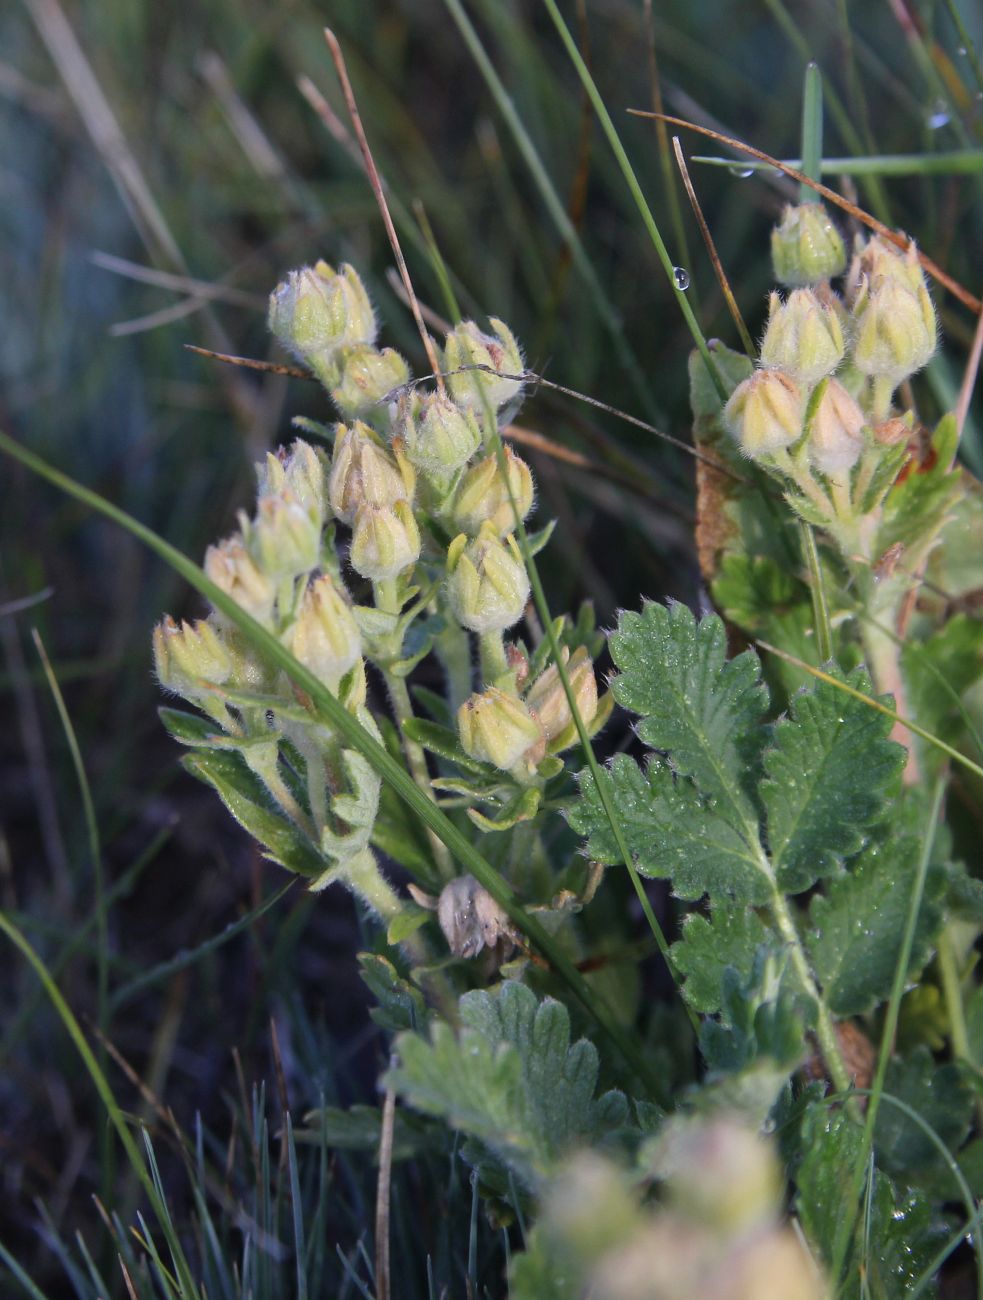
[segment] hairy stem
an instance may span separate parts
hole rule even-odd
[[[836,1090],[840,1092],[849,1093],[853,1083],[842,1056],[832,1016],[817,985],[808,962],[790,907],[783,893],[776,886],[770,905],[778,930],[788,945],[792,963],[805,988],[815,1000],[818,1009],[816,1033],[825,1062]]]

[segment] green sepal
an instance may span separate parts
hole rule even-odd
[[[491,819],[472,807],[467,810],[468,818],[483,832],[498,832],[511,829],[520,822],[528,821],[536,816],[543,796],[538,788],[526,788],[509,801],[497,816]]]

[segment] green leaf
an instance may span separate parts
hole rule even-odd
[[[809,955],[832,1014],[844,1017],[868,1012],[890,994],[922,849],[921,836],[915,831],[904,828],[898,833],[871,844],[849,870],[828,882],[826,896],[815,896],[809,910],[810,929],[804,937]],[[927,962],[943,919],[942,901],[946,887],[945,872],[934,865],[929,870],[913,943],[908,973],[917,973]]]
[[[661,761],[653,760],[645,773],[626,755],[617,755],[609,769],[601,773],[635,865],[642,874],[658,878],[672,878],[674,892],[683,899],[699,899],[705,892],[713,898],[733,898],[748,903],[764,903],[771,897],[771,884],[752,848],[735,828],[700,798],[689,780],[675,777]],[[568,817],[573,828],[588,839],[588,852],[604,864],[618,864],[621,860],[615,837],[590,773],[580,774],[581,800],[572,807]]]
[[[778,939],[753,910],[747,907],[715,903],[709,918],[694,912],[684,919],[681,939],[672,946],[671,952],[677,969],[687,977],[682,992],[697,1012],[714,1015],[722,1006],[724,971],[730,966],[745,983],[750,978],[758,950],[763,947],[778,951]]]
[[[690,404],[696,423],[716,422],[722,410],[723,403],[704,361],[697,351],[692,351],[689,356],[688,365],[690,388]],[[753,362],[743,353],[736,352],[718,341],[713,344],[712,354],[719,374],[729,395],[743,380],[749,377],[753,370]]]
[[[922,1045],[903,1058],[893,1058],[888,1065],[883,1091],[907,1104],[938,1136],[951,1151],[957,1151],[968,1136],[973,1119],[974,1093],[963,1067],[955,1063],[937,1064],[928,1048]],[[950,1199],[958,1199],[959,1189],[939,1150],[922,1129],[896,1105],[882,1104],[878,1111],[874,1135],[874,1147],[879,1165],[903,1182],[912,1183],[931,1174],[947,1178],[946,1191]]]
[[[899,1195],[887,1174],[875,1170],[868,1231],[862,1214],[858,1218],[847,1266],[843,1296],[869,1294],[873,1300],[893,1300],[908,1292],[933,1259],[943,1236],[926,1200],[914,1190]],[[853,1213],[847,1204],[862,1133],[847,1113],[816,1105],[803,1125],[803,1149],[805,1154],[796,1176],[798,1216],[808,1239],[830,1264],[836,1234],[844,1213]],[[861,1274],[868,1291],[862,1291]]]
[[[308,1112],[304,1117],[304,1128],[295,1131],[296,1142],[319,1145],[323,1142],[329,1150],[352,1150],[378,1152],[381,1129],[381,1110],[373,1106],[357,1104],[348,1109],[328,1106]],[[397,1110],[393,1132],[393,1160],[399,1161],[414,1157],[426,1148],[432,1140],[418,1117]]]
[[[765,736],[762,719],[768,700],[756,656],[749,651],[727,661],[725,625],[713,614],[698,622],[686,606],[647,604],[641,613],[624,613],[610,641],[611,654],[621,673],[611,685],[616,701],[642,716],[638,735],[653,748],[670,752],[675,771],[692,778],[701,796],[716,803],[717,814],[739,829],[758,826],[758,812],[753,789]]]
[[[358,956],[362,978],[380,1005],[370,1011],[371,1018],[384,1029],[391,1032],[417,1028],[427,1023],[426,1005],[422,994],[416,986],[400,975],[393,963],[379,954],[363,953]]]
[[[950,744],[956,744],[967,731],[967,714],[962,705],[962,695],[983,677],[983,621],[958,613],[925,641],[910,640],[902,649],[901,660],[908,692],[908,705],[911,716],[923,727]],[[937,749],[916,739],[921,763],[939,765],[944,759]]]
[[[954,415],[950,413],[942,418],[933,436],[929,457],[923,465],[912,464],[907,475],[893,486],[884,501],[882,523],[877,535],[875,554],[883,554],[892,546],[901,544],[908,553],[906,562],[909,566],[924,554],[928,545],[941,529],[954,505],[964,493],[961,471],[950,467],[958,440],[958,429]]]
[[[164,726],[172,738],[183,744],[194,745],[210,741],[223,733],[214,720],[182,710],[166,707],[160,707],[158,714]]]
[[[307,877],[316,877],[324,871],[325,862],[315,846],[286,818],[272,809],[269,798],[262,784],[247,767],[239,754],[220,750],[201,750],[185,755],[181,763],[193,776],[215,789],[231,814],[264,848],[266,857],[289,870]]]
[[[776,724],[773,747],[763,757],[767,776],[759,788],[767,813],[767,827],[772,863],[780,887],[789,894],[804,891],[863,846],[865,829],[883,815],[904,760],[904,749],[887,739],[892,720],[826,682],[818,682],[812,689],[793,698],[790,717]],[[870,692],[869,678],[860,669],[844,680],[855,689]]]
[[[614,1091],[594,1099],[599,1063],[596,1047],[586,1039],[570,1044],[569,1014],[562,1004],[548,997],[540,1003],[527,987],[508,980],[494,993],[478,989],[460,1000],[462,1028],[458,1038],[443,1021],[433,1024],[429,1040],[418,1034],[402,1034],[396,1042],[401,1064],[386,1077],[410,1104],[428,1114],[436,1115],[479,1141],[510,1168],[530,1188],[537,1188],[574,1146],[630,1126],[625,1096]]]

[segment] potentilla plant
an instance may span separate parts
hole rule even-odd
[[[397,352],[378,348],[376,316],[357,272],[320,263],[290,274],[271,296],[271,330],[332,395],[339,423],[302,422],[306,434],[259,465],[257,505],[204,559],[207,575],[315,676],[356,723],[400,760],[442,817],[419,819],[388,791],[367,755],[219,609],[191,625],[164,619],[153,638],[159,681],[203,714],[162,710],[192,772],[213,786],[270,858],[322,889],[334,881],[351,888],[385,925],[376,949],[361,959],[395,1055],[385,1086],[429,1120],[419,1141],[439,1147],[451,1125],[493,1220],[525,1225],[510,1276],[511,1296],[733,1300],[922,1292],[973,1220],[983,1158],[973,1125],[983,1065],[983,1002],[972,978],[983,900],[942,821],[950,764],[983,774],[965,754],[983,649],[981,623],[958,610],[958,597],[975,579],[961,552],[962,530],[979,527],[975,490],[954,464],[958,430],[952,415],[927,432],[916,417],[909,380],[934,354],[938,323],[915,249],[859,238],[851,260],[828,214],[811,202],[786,210],[771,239],[776,290],[757,357],[715,346],[690,361],[694,430],[700,455],[697,545],[706,582],[723,617],[660,603],[622,614],[608,644],[617,672],[605,693],[593,664],[604,643],[587,610],[545,625],[529,611],[536,555],[551,531],[526,532],[535,497],[531,470],[500,438],[523,398],[522,351],[503,322],[457,324],[445,338],[439,375],[418,384]],[[624,891],[603,883],[605,867],[670,882],[672,947],[646,901],[653,937],[681,991],[673,1007],[643,1009]],[[622,753],[600,770],[589,745],[616,702],[632,715],[645,760]],[[344,1116],[329,1109],[309,1116],[311,1133],[346,1132]],[[460,832],[480,851],[484,884],[467,867]],[[728,650],[756,639],[781,657]]]

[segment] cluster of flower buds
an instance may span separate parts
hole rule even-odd
[[[529,786],[545,758],[573,744],[577,730],[555,664],[531,682],[526,649],[505,645],[503,634],[521,620],[531,585],[515,534],[533,507],[534,485],[529,467],[497,438],[521,397],[524,371],[520,346],[503,322],[491,319],[491,334],[466,321],[448,332],[441,357],[446,374],[429,393],[412,386],[407,363],[396,351],[376,348],[377,325],[368,293],[354,268],[317,263],[290,273],[271,295],[268,324],[277,338],[315,374],[330,393],[340,415],[329,454],[299,440],[259,465],[255,514],[240,514],[238,532],[209,548],[204,568],[213,583],[282,644],[372,731],[364,659],[375,662],[391,689],[434,644],[446,662],[471,663],[470,635],[478,637],[483,688],[465,700],[457,716],[465,752]],[[263,659],[233,620],[217,609],[195,625],[163,620],[153,640],[160,685],[197,704],[228,733],[220,744],[237,747],[283,811],[374,906],[383,895],[368,840],[379,799],[379,780],[318,718],[304,719],[304,702],[281,671]],[[600,725],[597,687],[587,650],[563,654],[577,709],[587,726]],[[289,740],[294,773],[298,754],[306,767],[306,806],[277,775],[279,740]],[[376,605],[356,604],[346,589],[335,532],[346,529],[348,565]],[[411,622],[424,613],[441,632],[407,638]],[[420,780],[409,736],[403,735],[408,761]],[[455,706],[475,683],[455,688]]]
[[[548,667],[521,695],[493,686],[471,696],[458,710],[458,729],[462,747],[471,757],[512,773],[521,781],[529,777],[547,754],[556,754],[574,744],[578,737],[576,722],[556,664]],[[572,655],[564,648],[563,662],[576,709],[589,735],[603,722],[593,664],[585,647],[579,646]]]
[[[886,444],[875,432],[890,420],[892,397],[899,384],[929,361],[936,347],[936,317],[914,246],[901,251],[879,235],[858,243],[840,296],[829,282],[846,268],[846,253],[840,236],[819,203],[787,207],[772,235],[772,256],[776,276],[790,289],[785,299],[773,292],[757,370],[736,387],[724,409],[724,419],[743,454],[799,489],[793,495],[810,518],[853,519]]]

